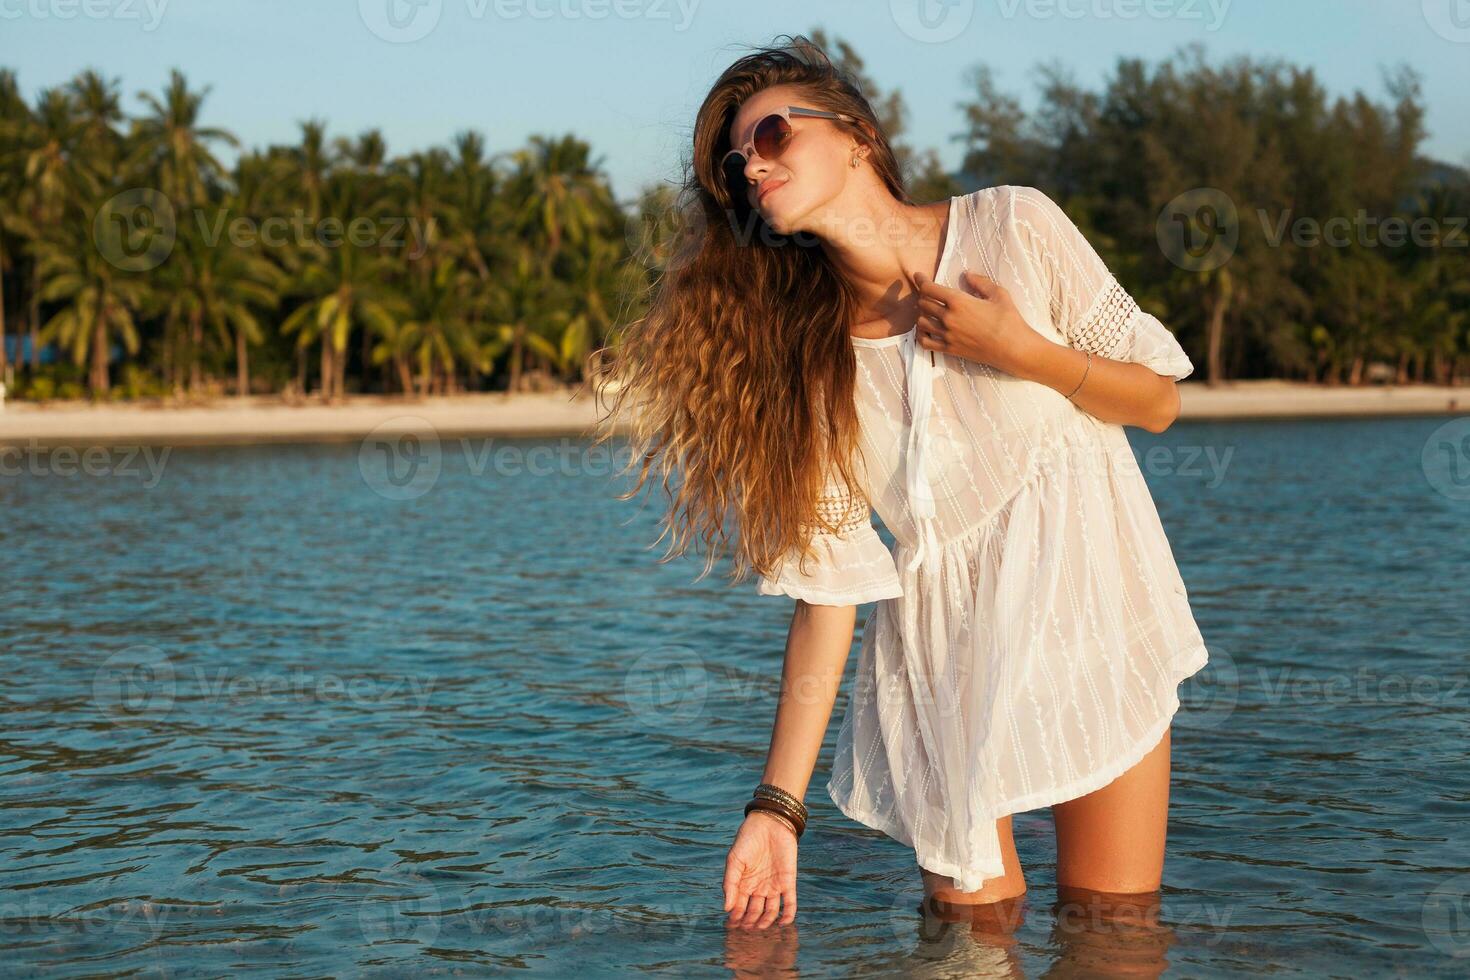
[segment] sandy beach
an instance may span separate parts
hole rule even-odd
[[[273,398],[222,399],[210,405],[184,406],[124,403],[93,405],[85,401],[38,404],[8,400],[0,411],[0,446],[216,445],[347,441],[359,439],[381,426],[428,427],[442,436],[573,437],[589,434],[596,419],[606,410],[590,396],[565,393],[489,393],[415,399],[355,395],[338,405],[288,404]],[[1181,381],[1182,420],[1366,417],[1421,414],[1454,414],[1470,411],[1470,386],[1390,385],[1332,387],[1285,381],[1237,381],[1210,388],[1202,382]]]

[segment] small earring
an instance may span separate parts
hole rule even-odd
[[[856,151],[851,158],[850,163],[851,168],[858,168],[860,161],[860,159]]]

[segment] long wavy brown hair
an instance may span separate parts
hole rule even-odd
[[[854,292],[810,234],[781,235],[769,227],[749,202],[731,193],[719,163],[730,148],[729,129],[742,104],[757,92],[775,85],[798,86],[803,104],[855,116],[860,125],[832,119],[868,148],[867,159],[897,200],[910,205],[897,160],[858,82],[805,36],[781,35],[788,43],[755,49],[723,71],[697,111],[692,150],[679,195],[684,209],[672,256],[651,284],[646,315],[627,326],[599,355],[613,400],[597,441],[626,432],[631,455],[625,472],[637,471],[636,484],[618,499],[633,497],[657,469],[668,503],[664,532],[674,537],[661,563],[679,557],[697,537],[707,547],[703,578],[727,551],[732,552],[732,583],[752,572],[770,575],[779,559],[791,553],[809,559],[814,529],[834,530],[815,505],[828,477],[838,475],[858,492],[854,453],[861,451],[854,393],[856,361],[848,330],[858,310]],[[739,537],[733,548],[727,526],[733,522]]]

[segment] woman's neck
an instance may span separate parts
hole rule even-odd
[[[823,241],[838,272],[852,284],[858,301],[850,331],[855,336],[878,339],[907,331],[918,317],[918,294],[912,285],[912,273],[919,272],[930,278],[935,278],[947,232],[948,202],[906,206],[889,197],[893,208],[854,218],[844,223],[848,233]]]

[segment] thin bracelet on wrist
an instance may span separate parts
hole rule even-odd
[[[1090,372],[1090,365],[1092,352],[1086,350],[1086,366],[1083,375],[1071,393],[1066,396],[1069,401],[1072,398],[1082,386],[1086,378]]]
[[[793,822],[787,817],[772,810],[768,810],[760,808],[752,808],[747,813],[747,817],[750,812],[757,812],[764,813],[776,819],[788,827],[799,840],[801,836]]]
[[[745,804],[744,812],[747,817],[752,810],[764,810],[777,816],[784,817],[790,824],[799,838],[804,832],[807,820],[785,803],[758,796],[753,798]]]

